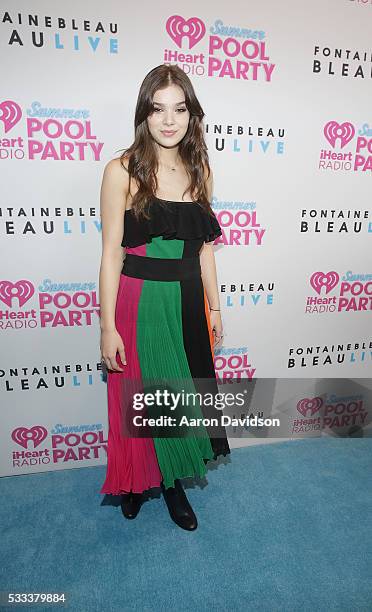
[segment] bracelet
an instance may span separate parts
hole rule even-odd
[[[220,309],[216,309],[210,308],[210,310],[219,311],[220,311]]]

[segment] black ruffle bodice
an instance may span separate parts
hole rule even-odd
[[[131,209],[125,211],[124,233],[121,247],[135,247],[145,243],[150,243],[153,237],[162,236],[164,240],[176,239],[189,240],[201,239],[206,242],[211,242],[223,233],[216,217],[209,214],[197,203],[191,202],[175,202],[155,199],[150,204],[148,211],[150,215],[150,219],[141,218],[138,222]]]

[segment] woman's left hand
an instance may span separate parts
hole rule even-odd
[[[212,310],[210,310],[210,320],[211,326],[214,336],[214,346],[223,340],[223,329],[221,315],[220,311]]]

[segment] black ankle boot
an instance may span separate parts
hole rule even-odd
[[[175,523],[182,528],[191,531],[197,529],[197,519],[191,506],[187,498],[184,490],[180,481],[176,478],[174,487],[165,488],[163,482],[161,482],[161,487],[170,516]]]
[[[123,515],[128,519],[134,519],[137,515],[140,509],[143,502],[143,493],[135,493],[132,492],[121,495],[121,507]]]

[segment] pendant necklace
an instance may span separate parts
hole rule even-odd
[[[164,164],[160,164],[167,169],[172,171],[176,171],[178,168],[178,166],[176,165],[168,166]]]

